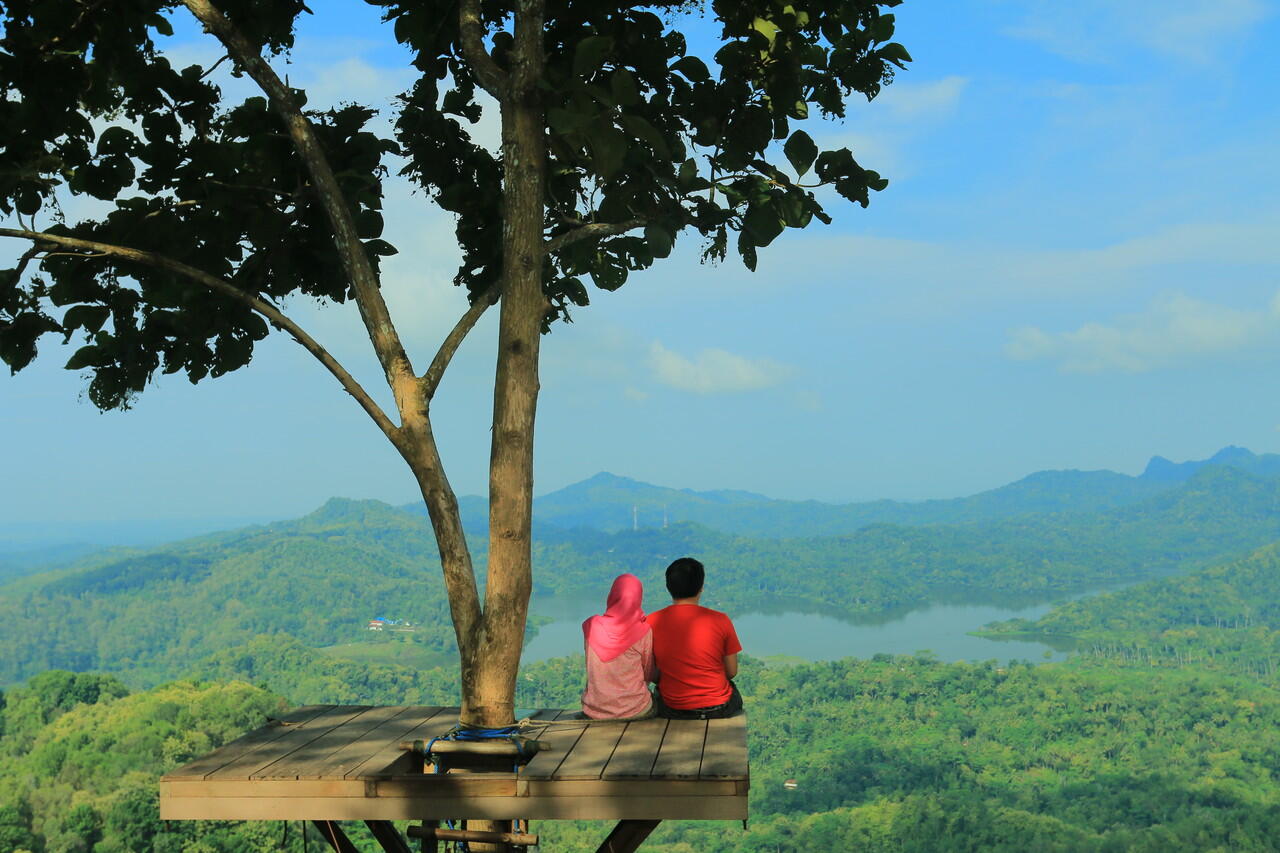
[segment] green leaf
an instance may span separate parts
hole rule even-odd
[[[99,155],[124,153],[122,154],[130,154],[138,141],[132,132],[122,126],[112,126],[105,129],[99,137],[97,143],[97,151]]]
[[[588,141],[596,171],[601,177],[607,180],[617,174],[623,165],[628,145],[626,136],[616,128],[609,126],[598,126],[588,131]]]
[[[745,266],[752,272],[756,271],[758,258],[756,249],[745,232],[740,232],[737,246],[740,256]]]
[[[98,347],[93,345],[87,345],[77,350],[68,361],[65,366],[66,369],[75,370],[91,367],[99,366],[101,360],[102,354]]]
[[[627,69],[616,69],[610,79],[611,92],[614,102],[620,106],[629,106],[639,103],[641,99],[639,88],[635,78]]]
[[[768,246],[783,230],[785,226],[772,202],[761,204],[754,204],[750,205],[744,218],[744,233],[749,235],[756,246]]]
[[[613,49],[613,38],[608,36],[589,36],[578,43],[574,52],[573,67],[573,74],[581,79],[587,77],[599,69],[608,53]]]
[[[165,36],[173,36],[174,32],[172,27],[169,21],[161,15],[157,14],[150,14],[146,16],[147,24],[153,27],[161,34]]]
[[[78,305],[69,309],[64,316],[62,326],[69,333],[76,328],[83,328],[90,332],[96,333],[101,329],[110,315],[110,308],[106,306],[88,305]]]
[[[896,65],[901,68],[907,63],[911,62],[912,58],[906,49],[900,43],[888,43],[877,52],[881,58]]]
[[[802,130],[796,130],[787,141],[784,146],[784,153],[796,171],[798,177],[802,177],[811,167],[818,154],[818,148],[809,135]]]
[[[648,223],[644,230],[645,238],[652,253],[656,258],[665,258],[669,256],[674,245],[675,237],[672,233],[657,223]]]
[[[591,266],[590,274],[596,286],[609,291],[617,290],[626,282],[628,275],[628,270],[618,262],[615,257],[602,252],[597,254],[595,261]]]
[[[623,114],[618,118],[624,129],[634,137],[646,143],[656,156],[662,160],[670,160],[670,151],[661,134],[644,118],[635,115]]]
[[[384,223],[382,215],[376,210],[365,208],[357,213],[355,219],[358,235],[362,238],[375,238],[380,236],[383,231]]]
[[[365,248],[374,255],[383,256],[389,256],[398,254],[398,250],[392,245],[386,241],[381,239],[375,239],[364,242]]]
[[[691,158],[685,160],[680,166],[678,174],[678,183],[681,190],[687,192],[692,190],[693,183],[698,176],[696,162]]]
[[[710,80],[711,76],[705,64],[698,57],[690,55],[681,58],[670,66],[671,70],[678,72],[693,82],[698,83]]]

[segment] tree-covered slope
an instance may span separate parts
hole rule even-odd
[[[287,632],[312,646],[367,636],[367,620],[380,616],[408,620],[417,630],[411,635],[398,635],[445,654],[453,649],[453,635],[433,540],[424,522],[381,503],[334,500],[304,519],[191,540],[114,560],[92,562],[90,566],[23,578],[0,589],[0,683],[13,682],[45,669],[128,671],[131,681],[142,684],[175,677],[196,660],[265,633]]]
[[[310,647],[353,641],[413,642],[447,662],[454,643],[433,542],[425,519],[375,502],[332,501],[305,519],[206,537],[116,559],[96,557],[83,567],[27,577],[0,587],[0,644],[11,653],[0,659],[0,683],[12,682],[48,668],[127,671],[133,684],[150,684],[183,675],[194,662],[263,634],[287,633]],[[634,571],[660,596],[662,570],[675,556],[694,555],[710,567],[707,602],[736,612],[784,603],[848,614],[868,614],[927,602],[936,595],[1048,594],[1191,570],[1280,539],[1280,480],[1258,478],[1230,468],[1207,467],[1185,483],[1146,501],[1107,512],[1016,517],[982,524],[911,527],[874,524],[848,536],[784,540],[728,535],[690,524],[636,531],[544,530],[534,552],[535,585],[544,592],[603,590],[620,571]],[[375,615],[410,620],[418,630],[412,634],[370,635],[365,625]]]
[[[645,848],[676,853],[806,853],[817,850],[916,851],[1150,851],[1272,851],[1280,829],[1280,785],[1272,770],[1280,761],[1280,696],[1255,682],[1197,668],[1180,671],[1137,670],[1090,662],[1042,665],[945,664],[922,657],[884,657],[770,669],[747,659],[740,679],[747,705],[752,781],[750,825],[689,821],[664,823]],[[298,829],[275,822],[158,822],[155,780],[167,770],[261,723],[285,704],[270,690],[237,681],[207,683],[184,681],[129,695],[109,677],[48,672],[8,695],[0,726],[0,846],[35,851],[301,851]],[[569,660],[531,669],[540,706],[574,706],[582,663]],[[540,821],[532,825],[548,851],[594,849],[609,828],[602,823]],[[374,850],[357,821],[346,827],[364,851]],[[324,660],[294,657],[284,668],[324,667]]]
[[[702,559],[710,569],[707,597],[720,606],[743,610],[779,599],[830,608],[841,613],[865,613],[924,602],[940,592],[968,591],[977,596],[1074,590],[1190,570],[1251,550],[1280,537],[1280,480],[1256,477],[1234,469],[1209,466],[1176,488],[1137,504],[1105,512],[1018,517],[981,524],[914,527],[875,524],[848,536],[783,540],[746,538],[682,524],[668,528],[607,534],[575,531],[544,542],[538,552],[536,583],[545,589],[565,592],[600,587],[621,571],[635,572],[651,588],[662,589],[661,572],[672,558],[686,553]]]
[[[1198,667],[1246,674],[1267,684],[1280,687],[1280,542],[1240,558],[1184,576],[1154,580],[1113,593],[1062,604],[1037,621],[1013,620],[988,626],[988,633],[1045,634],[1074,637],[1083,655],[1122,666],[1168,668]]]

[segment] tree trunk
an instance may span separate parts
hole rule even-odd
[[[484,610],[474,650],[463,650],[464,683],[463,721],[486,726],[510,724],[514,719],[514,694],[531,588],[531,533],[534,431],[539,382],[539,347],[547,305],[542,286],[546,150],[544,118],[536,86],[542,70],[543,13],[541,0],[522,0],[516,5],[515,46],[506,95],[501,104],[504,180],[502,289],[493,417],[489,490],[490,544]]]

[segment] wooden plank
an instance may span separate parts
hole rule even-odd
[[[365,735],[406,710],[405,706],[383,706],[369,709],[315,740],[279,757],[273,762],[254,772],[250,778],[273,778],[278,779],[325,778],[324,770],[329,764],[334,754],[353,743],[359,743]],[[377,747],[370,748],[366,745],[363,757],[368,757]]]
[[[560,715],[567,712],[561,709],[538,709],[525,718],[535,723],[545,721],[554,721]],[[520,731],[521,736],[532,739],[537,740],[547,731],[548,726],[543,725],[525,728]]]
[[[460,711],[458,707],[445,708],[422,708],[423,713],[415,724],[391,740],[362,762],[346,772],[344,778],[377,779],[404,774],[409,767],[413,756],[398,747],[401,740],[427,740],[444,734],[457,725]],[[414,722],[413,716],[402,715],[396,723]],[[388,728],[388,734],[393,729],[400,729],[400,724]]]
[[[160,784],[160,797],[166,797],[198,799],[203,798],[258,796],[266,798],[299,797],[303,798],[326,797],[364,797],[369,793],[363,780],[220,780],[164,780]]]
[[[576,713],[570,710],[559,711],[554,725],[549,725],[539,739],[546,746],[520,769],[519,775],[524,778],[551,778],[561,763],[573,748],[588,726],[586,720],[573,724],[562,722]]]
[[[279,718],[232,741],[212,752],[164,775],[163,779],[202,779],[210,773],[229,763],[249,749],[281,737],[292,727],[302,724],[333,706],[327,705],[312,705],[293,709]]]
[[[736,796],[564,797],[479,797],[466,800],[428,796],[410,798],[302,797],[226,797],[206,798],[160,797],[161,820],[397,820],[465,819],[596,820],[645,819],[740,820],[747,818],[747,797]]]
[[[380,798],[395,798],[410,799],[426,797],[433,799],[449,798],[462,799],[497,797],[513,797],[517,795],[517,780],[513,773],[482,773],[466,774],[453,772],[445,774],[419,774],[411,778],[403,777],[366,783],[372,792],[369,796]]]
[[[652,779],[697,779],[706,735],[707,721],[697,720],[670,720],[652,771]]]
[[[646,779],[650,776],[669,721],[660,717],[646,720],[634,721],[628,724],[608,764],[601,775],[602,779]]]
[[[311,769],[310,773],[299,773],[298,778],[344,778],[346,774],[381,750],[401,740],[403,734],[442,710],[434,706],[408,706],[401,708],[399,712],[335,752],[323,763]]]
[[[553,774],[553,779],[579,779],[583,780],[598,779],[609,761],[628,724],[620,722],[615,723],[597,722],[591,724],[584,732]]]
[[[731,796],[739,793],[738,785],[743,784],[736,780],[647,780],[633,779],[611,780],[596,779],[592,780],[521,780],[516,787],[518,795],[534,797],[612,797],[616,798],[662,796]]]
[[[745,715],[740,714],[733,717],[708,720],[706,737],[699,774],[699,779],[745,779],[749,777],[746,720]]]
[[[253,773],[276,760],[279,756],[289,753],[318,739],[330,731],[367,710],[369,706],[332,706],[303,723],[289,727],[282,736],[244,751],[227,764],[210,773],[206,778],[250,778]]]
[[[322,780],[185,780],[162,782],[159,789],[161,798],[209,799],[227,797],[298,798],[382,798],[528,796],[533,797],[610,797],[619,798],[661,796],[729,796],[746,793],[741,780],[538,780],[519,779],[512,774],[435,775],[417,774],[376,781],[328,779]]]

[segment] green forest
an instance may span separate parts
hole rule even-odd
[[[876,851],[1265,851],[1280,831],[1280,693],[1276,693],[1280,630],[1280,521],[1273,516],[1278,481],[1262,473],[1211,466],[1125,506],[916,526],[877,524],[839,536],[791,539],[750,538],[689,523],[633,531],[543,526],[536,552],[542,592],[569,592],[633,568],[652,584],[669,555],[693,552],[715,569],[717,605],[738,612],[785,595],[840,613],[879,612],[951,589],[1039,591],[1082,588],[1102,580],[1139,581],[1125,589],[1061,604],[1037,620],[987,625],[986,633],[1072,637],[1080,650],[1064,663],[947,662],[924,654],[806,664],[745,658],[739,682],[746,697],[752,777],[749,825],[689,822],[664,823],[645,846],[674,853],[848,849]],[[117,549],[0,584],[6,654],[0,708],[0,852],[315,850],[320,841],[296,823],[158,822],[155,784],[160,775],[298,704],[453,704],[458,676],[429,533],[420,516],[375,502],[333,501],[305,518],[142,550]],[[579,655],[527,665],[520,674],[518,702],[524,709],[576,706],[584,662]],[[547,850],[589,849],[604,835],[601,824],[543,822],[534,825]],[[413,622],[414,633],[374,635],[364,627],[374,614]],[[375,847],[358,823],[348,833],[367,850]]]
[[[879,656],[873,659],[775,667],[748,660],[740,679],[747,701],[752,769],[752,817],[747,827],[681,821],[660,827],[648,846],[672,851],[943,850],[1271,850],[1280,827],[1280,787],[1272,772],[1280,758],[1280,696],[1252,679],[1192,666],[1175,669],[1120,667],[1088,659],[1045,665],[950,664],[927,658]],[[447,674],[421,679],[347,669],[329,671],[325,658],[296,644],[262,642],[208,666],[218,680],[183,680],[132,694],[114,677],[50,671],[7,693],[0,760],[0,850],[302,850],[298,827],[274,823],[175,822],[162,826],[156,819],[155,781],[162,772],[231,739],[289,704],[322,699],[349,701],[353,690],[366,702],[443,701],[452,690]],[[580,686],[580,661],[566,659],[532,667],[522,677],[526,707],[572,705]],[[534,825],[547,849],[581,850],[603,835],[599,824],[544,822]],[[285,698],[273,689],[234,678],[238,666],[252,667],[252,677],[286,686],[301,694]]]
[[[413,622],[415,633],[377,638],[383,642],[411,642],[419,662],[444,664],[454,658],[454,642],[434,541],[424,517],[377,502],[334,499],[303,519],[221,533],[144,551],[101,553],[65,568],[0,583],[0,645],[10,651],[0,662],[0,684],[14,683],[48,669],[113,671],[137,688],[179,677],[207,656],[262,634],[286,633],[314,647],[369,641],[368,620],[381,615]],[[1271,510],[1280,500],[1280,479],[1214,465],[1143,501],[1104,511],[1036,513],[982,522],[915,526],[876,524],[839,536],[791,539],[749,538],[688,523],[618,532],[543,526],[534,547],[535,590],[550,595],[606,586],[619,572],[632,571],[652,589],[661,589],[660,572],[675,556],[694,555],[711,567],[716,581],[707,602],[735,614],[784,602],[843,616],[868,616],[922,604],[944,594],[1045,596],[1184,572],[1243,555],[1280,537],[1280,519]],[[482,564],[484,539],[472,544]],[[535,612],[530,632],[541,622]]]

